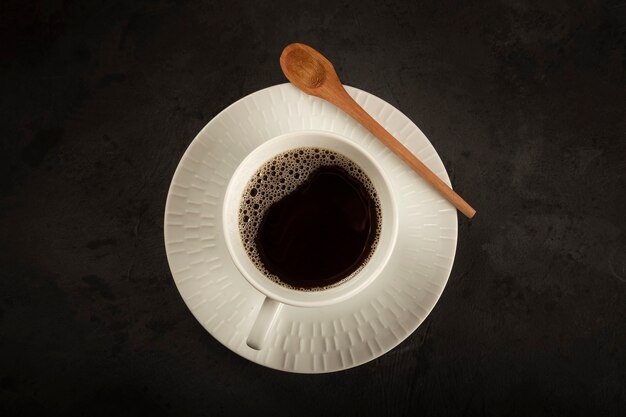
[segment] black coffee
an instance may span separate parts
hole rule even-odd
[[[316,148],[300,148],[278,155],[263,165],[255,174],[246,187],[240,208],[239,221],[240,233],[248,255],[264,274],[276,282],[287,287],[305,290],[316,290],[332,287],[348,279],[361,269],[369,259],[377,244],[381,225],[381,211],[378,197],[370,180],[356,164],[344,156],[328,150]]]

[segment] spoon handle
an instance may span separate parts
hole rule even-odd
[[[411,167],[416,172],[429,183],[444,197],[468,218],[472,218],[476,212],[469,204],[416,157],[411,152],[372,117],[349,95],[342,85],[337,86],[339,87],[332,88],[332,94],[325,94],[324,98],[334,104],[361,124]]]

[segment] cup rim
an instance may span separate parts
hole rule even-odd
[[[285,304],[302,307],[318,307],[336,303],[353,296],[365,288],[380,275],[393,253],[398,235],[398,215],[390,180],[380,166],[367,150],[354,141],[335,133],[318,130],[304,130],[281,134],[271,138],[254,149],[242,160],[233,173],[228,183],[224,197],[222,215],[225,240],[228,252],[235,265],[244,278],[256,289],[267,297]],[[377,186],[377,192],[383,205],[381,194],[386,193],[388,197],[383,211],[389,214],[390,224],[382,224],[381,239],[364,268],[368,266],[377,255],[379,265],[370,266],[369,275],[363,275],[361,271],[344,283],[332,288],[317,291],[304,291],[288,288],[272,281],[254,266],[245,251],[234,247],[238,243],[243,249],[243,245],[239,240],[238,222],[232,222],[233,216],[237,217],[241,195],[233,196],[234,188],[242,182],[239,178],[258,154],[283,142],[306,136],[320,136],[340,142],[359,153],[375,170],[384,188],[383,193]],[[278,149],[273,155],[292,149],[308,145],[294,141],[294,145]],[[271,156],[256,163],[249,171],[256,172]],[[389,233],[387,248],[381,248],[383,233]],[[249,181],[249,177],[244,179],[245,185]],[[372,173],[366,172],[371,179]],[[254,272],[249,270],[251,264]],[[380,254],[381,249],[385,252]]]

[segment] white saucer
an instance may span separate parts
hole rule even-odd
[[[367,362],[387,352],[399,344],[417,328],[431,311],[444,289],[453,264],[457,237],[457,214],[455,209],[368,132],[345,114],[323,100],[306,95],[289,84],[281,84],[248,95],[225,109],[206,125],[187,149],[173,177],[166,203],[164,229],[167,257],[178,290],[194,316],[213,337],[237,354],[261,365],[284,371],[303,373],[320,373],[344,370]],[[222,227],[221,208],[227,184],[235,169],[248,153],[265,141],[287,132],[312,129],[334,132],[357,142],[375,157],[389,177],[398,208],[399,232],[394,252],[383,273],[361,293],[345,302],[321,308],[303,308],[284,306],[262,350],[256,351],[245,345],[247,337],[264,297],[245,280],[233,263],[225,245]],[[424,134],[402,113],[386,102],[364,91],[347,87],[350,95],[445,182],[451,184],[442,161]]]

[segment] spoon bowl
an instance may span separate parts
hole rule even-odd
[[[329,62],[322,57],[325,62],[322,61],[311,52],[306,49],[306,45],[298,44],[292,44],[283,51],[280,60],[281,66],[284,73],[293,75],[289,80],[301,89],[313,90],[320,87],[326,79],[326,75],[327,71],[324,64],[332,66]]]

